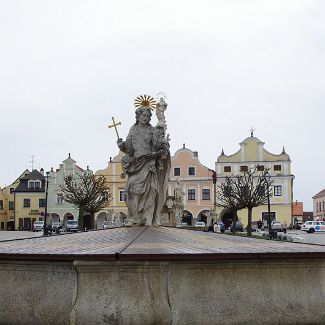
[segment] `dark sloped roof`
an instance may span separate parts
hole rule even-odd
[[[15,192],[32,192],[34,193],[43,192],[46,190],[44,189],[45,183],[45,177],[39,171],[35,170],[32,171],[32,172],[25,176],[20,179],[20,182],[14,191]],[[30,180],[40,180],[41,182],[41,188],[28,188],[28,181]]]
[[[40,173],[40,172],[35,169],[27,175],[21,178],[23,180],[45,180],[45,179],[44,175]]]

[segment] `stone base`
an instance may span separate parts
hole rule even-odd
[[[206,261],[202,260],[180,261],[81,261],[68,262],[40,261],[0,261],[0,324],[6,324],[122,324],[245,324],[325,324],[325,260],[316,258],[284,259],[256,259]]]

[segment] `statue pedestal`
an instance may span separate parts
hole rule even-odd
[[[136,227],[111,229],[82,233],[4,242],[0,242],[0,278],[5,279],[0,286],[0,323],[9,324],[146,324],[281,324],[294,323],[325,324],[325,292],[322,285],[325,272],[325,247],[240,237],[165,227]],[[298,287],[294,275],[298,268],[301,280]]]

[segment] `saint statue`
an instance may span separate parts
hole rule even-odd
[[[176,220],[176,226],[180,226],[182,221],[184,206],[183,197],[184,199],[185,194],[182,184],[181,184],[179,179],[177,179],[177,182],[174,191],[174,202],[173,207]]]
[[[148,98],[138,101],[138,106],[135,113],[136,122],[130,129],[126,140],[119,138],[117,144],[120,150],[127,154],[122,158],[122,165],[123,171],[128,177],[125,192],[125,199],[128,210],[128,217],[125,224],[127,226],[156,226],[160,224],[160,214],[166,200],[167,188],[170,166],[170,159],[169,144],[165,135],[165,129],[161,124],[155,127],[150,124],[152,114],[150,107],[152,103],[152,97],[148,96]]]

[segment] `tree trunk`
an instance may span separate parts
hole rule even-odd
[[[83,228],[84,221],[83,218],[84,209],[81,205],[79,208],[79,212],[78,219],[79,229],[82,230]]]
[[[233,216],[234,214],[232,228],[232,233],[235,234],[236,232],[236,223],[238,219],[237,210],[233,211]]]
[[[254,208],[250,207],[248,209],[248,219],[247,232],[247,236],[251,237],[252,233],[252,209]]]

